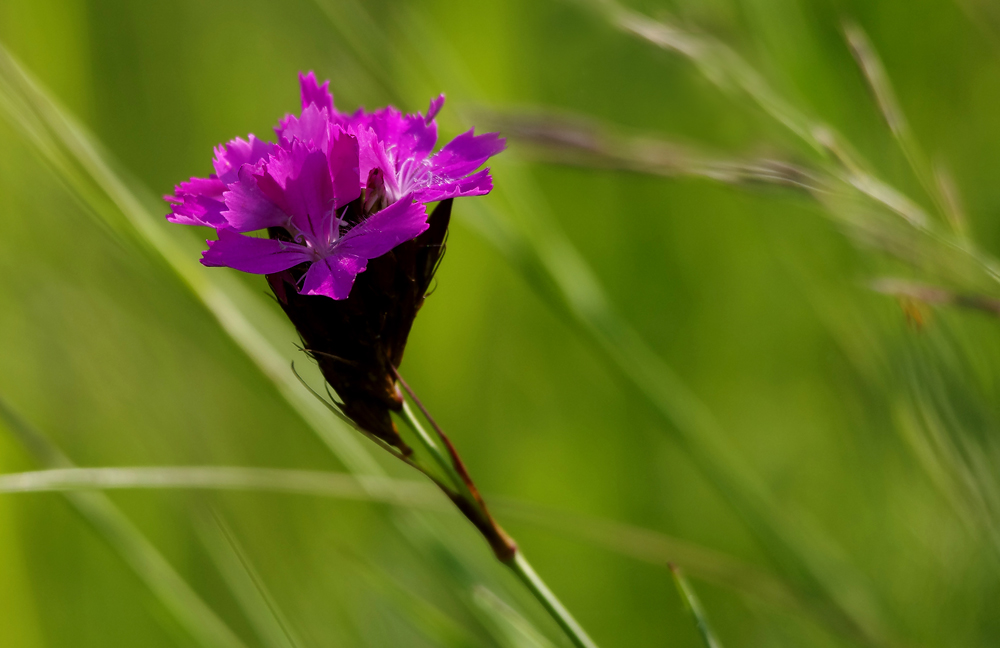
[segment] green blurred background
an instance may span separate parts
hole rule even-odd
[[[460,200],[435,291],[414,326],[402,372],[453,439],[501,520],[552,587],[602,646],[699,646],[701,641],[665,566],[672,559],[688,572],[723,646],[993,646],[1000,643],[1000,342],[1000,323],[989,314],[903,302],[869,289],[884,274],[995,296],[1000,290],[989,272],[952,271],[952,239],[935,234],[915,242],[890,227],[883,236],[795,191],[545,164],[516,138],[493,165],[494,195]],[[166,206],[154,199],[188,176],[209,174],[212,146],[251,131],[265,138],[281,115],[298,109],[297,71],[329,79],[340,110],[393,104],[413,112],[442,90],[449,98],[439,122],[446,137],[542,110],[588,116],[623,128],[737,156],[770,156],[830,166],[743,94],[718,88],[708,70],[622,32],[590,4],[554,1],[161,0],[0,0],[0,41],[62,112],[20,101],[16,69],[4,62],[0,109],[0,398],[81,467],[211,465],[342,471],[357,468],[333,453],[316,432],[351,434],[331,418],[312,426],[220,319],[205,291],[218,286],[286,359],[307,365],[260,278],[178,264],[161,253],[172,245],[192,264],[206,233],[159,225]],[[558,630],[461,518],[436,499],[418,517],[382,503],[278,493],[137,490],[110,492],[111,502],[203,601],[234,646],[563,646]],[[853,20],[869,34],[928,158],[950,170],[978,249],[1000,254],[1000,35],[997,6],[983,0],[661,0],[632,7],[730,45],[797,109],[834,127],[878,176],[931,212],[935,207],[888,130],[843,37],[842,20]],[[78,501],[53,493],[0,494],[0,646],[213,646],[175,605],[129,557],[128,543]],[[42,466],[7,423],[0,426],[0,470],[13,473]],[[45,119],[76,119],[99,149],[78,150]],[[365,441],[359,444],[393,477],[417,479]]]

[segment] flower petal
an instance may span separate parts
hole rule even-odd
[[[324,295],[336,300],[344,299],[348,297],[357,274],[364,271],[367,263],[366,259],[345,255],[333,255],[312,264],[304,277],[304,283],[299,293],[309,295]]]
[[[489,194],[493,187],[489,167],[474,174],[462,178],[435,183],[414,192],[414,198],[417,202],[426,203],[435,202],[451,198]]]
[[[345,131],[339,126],[332,126],[330,140],[330,147],[328,155],[329,172],[332,179],[334,200],[334,208],[339,209],[359,197],[361,192],[359,161],[359,146],[357,138],[352,134]]]
[[[221,215],[226,205],[220,201],[203,196],[192,194],[186,194],[179,199],[174,196],[164,196],[168,202],[173,202],[172,212],[165,217],[169,222],[178,224],[202,226],[217,228],[226,226],[226,219]]]
[[[286,203],[284,191],[289,177],[295,173],[295,165],[291,150],[279,147],[274,154],[269,157],[265,163],[252,169],[258,187],[265,195],[270,200],[286,213],[290,213],[290,209]]]
[[[306,109],[311,104],[315,104],[319,109],[326,108],[329,114],[333,115],[334,111],[333,102],[333,97],[329,90],[329,80],[325,81],[322,85],[319,85],[313,71],[311,71],[306,74],[299,73],[301,94],[302,110]]]
[[[331,235],[334,205],[333,189],[327,157],[324,152],[309,150],[298,142],[294,142],[292,149],[293,174],[286,181],[284,189],[284,201],[293,225],[311,241],[322,244],[328,241]]]
[[[393,193],[398,192],[395,168],[386,151],[385,146],[373,129],[369,127],[359,127],[354,130],[359,146],[359,187],[361,179],[367,179],[372,169],[379,169],[382,173],[383,180],[388,190]]]
[[[224,195],[225,206],[229,210],[223,212],[222,216],[229,227],[238,232],[249,232],[277,226],[286,226],[290,217],[259,188],[251,166],[247,165],[240,169],[238,181],[231,184]]]
[[[290,223],[294,229],[303,234],[315,245],[322,247],[329,243],[332,235],[333,213],[333,191],[326,153],[315,150],[296,140],[289,149],[282,148],[268,160],[259,173],[254,173],[254,177],[261,192],[282,211],[290,217]]]
[[[400,157],[396,157],[397,167],[401,164],[403,156],[419,161],[424,160],[432,152],[437,141],[437,126],[433,119],[427,120],[418,114],[415,115],[406,115],[405,120],[406,128],[397,140],[400,151]]]
[[[326,108],[319,108],[314,104],[310,104],[303,109],[300,118],[293,115],[286,115],[275,129],[281,143],[285,146],[290,146],[293,141],[297,140],[317,150],[324,150],[328,144],[328,133],[329,113]]]
[[[217,176],[213,175],[208,178],[191,177],[189,181],[183,182],[176,186],[174,195],[178,198],[177,202],[182,201],[184,194],[198,195],[220,200],[226,186]]]
[[[225,185],[229,185],[237,180],[238,171],[243,164],[254,164],[267,157],[274,152],[274,144],[258,139],[251,133],[246,140],[239,138],[229,141],[225,146],[221,145],[214,148],[215,156],[213,164],[220,181]]]
[[[434,174],[452,178],[464,176],[474,171],[484,164],[488,158],[504,150],[506,144],[505,139],[500,137],[498,133],[487,133],[478,136],[474,135],[474,130],[470,130],[458,136],[442,148],[431,160]]]
[[[426,210],[423,204],[412,202],[412,194],[408,194],[396,202],[371,216],[354,227],[339,240],[334,250],[334,254],[343,254],[370,259],[378,257],[388,252],[398,245],[416,237],[428,228]]]
[[[202,255],[202,264],[211,267],[229,267],[245,272],[257,274],[268,274],[285,270],[312,259],[310,251],[304,246],[272,239],[249,237],[228,229],[223,229],[218,232],[218,241],[207,241],[209,248]]]
[[[352,123],[361,128],[371,128],[385,147],[390,159],[394,162],[393,170],[398,170],[407,159],[422,160],[429,155],[437,141],[437,127],[435,122],[426,120],[421,114],[405,115],[391,105],[369,114],[363,113],[352,118]]]
[[[442,108],[445,101],[445,94],[441,93],[438,97],[431,100],[429,106],[427,114],[424,121],[429,124],[430,122],[434,120],[436,116]]]
[[[225,185],[213,175],[208,178],[193,178],[176,186],[174,195],[164,195],[164,200],[171,204],[171,213],[166,216],[169,222],[180,224],[216,227],[226,225],[221,213],[226,208],[222,201],[222,195],[225,190]]]

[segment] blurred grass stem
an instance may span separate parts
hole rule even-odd
[[[677,565],[670,563],[668,566],[678,591],[687,609],[694,619],[705,648],[721,648],[721,644],[717,640],[708,623],[707,618],[700,600]]]
[[[441,498],[438,486],[421,481],[333,472],[226,466],[145,466],[141,467],[68,467],[0,475],[0,493],[59,492],[86,490],[150,489],[155,490],[208,490],[282,493],[381,503],[413,509],[448,511],[452,506]],[[861,639],[833,610],[781,578],[729,556],[646,529],[599,518],[587,517],[511,499],[495,498],[493,504],[503,515],[579,540],[584,540],[604,549],[653,565],[666,567],[673,559],[684,563],[688,572],[705,581],[731,589],[750,600],[767,602],[779,608],[805,614],[853,639]]]
[[[964,218],[958,206],[956,196],[948,194],[949,188],[941,174],[933,171],[902,109],[884,66],[869,38],[859,25],[848,21],[844,26],[845,37],[854,56],[870,87],[876,103],[886,122],[915,175],[940,212],[947,220],[957,235],[963,236],[965,232]]]
[[[946,288],[894,278],[882,278],[873,282],[871,286],[874,291],[884,294],[914,300],[928,304],[950,305],[984,312],[994,316],[1000,316],[1000,300],[982,295],[956,292]]]
[[[104,493],[88,492],[65,492],[64,497],[108,544],[143,583],[196,644],[208,648],[247,648],[245,643],[174,568],[160,552],[117,506]],[[54,469],[48,473],[72,472],[77,470],[71,461],[57,446],[17,413],[0,396],[0,421],[40,464]]]

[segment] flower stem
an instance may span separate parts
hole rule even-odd
[[[534,570],[528,562],[521,551],[517,551],[512,558],[505,563],[519,578],[545,608],[553,619],[557,622],[577,648],[597,648],[596,644]]]
[[[526,560],[513,541],[496,523],[490,514],[452,444],[430,416],[397,372],[397,377],[420,407],[442,443],[446,445],[448,452],[447,456],[423,427],[405,399],[400,414],[418,438],[421,445],[433,458],[457,489],[455,493],[447,493],[467,518],[476,526],[490,544],[500,561],[512,570],[564,631],[577,648],[598,648],[593,641]]]
[[[418,438],[422,447],[432,456],[434,460],[444,472],[459,494],[463,494],[463,483],[449,459],[443,454],[440,448],[421,425],[408,403],[404,400],[401,412],[402,417]]]

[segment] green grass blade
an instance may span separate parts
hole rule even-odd
[[[145,489],[218,490],[296,494],[389,504],[430,511],[451,511],[451,505],[434,486],[426,482],[318,471],[212,466],[196,467],[152,467],[62,468],[0,475],[0,493],[57,492],[88,490]],[[656,566],[665,567],[672,561],[685,564],[689,572],[701,579],[729,589],[748,599],[796,613],[857,639],[857,629],[845,622],[842,614],[773,574],[720,552],[646,529],[605,519],[574,514],[508,498],[490,498],[496,512],[509,519],[516,520]]]
[[[277,492],[315,495],[347,500],[370,501],[430,509],[450,510],[447,500],[433,484],[423,481],[399,480],[386,477],[362,476],[336,472],[212,466],[193,467],[137,467],[85,468],[71,467],[0,475],[0,493],[73,491],[78,490],[150,489],[223,490]]]
[[[120,510],[102,493],[68,492],[63,495],[105,540],[196,642],[205,648],[245,648],[244,643],[198,595]],[[0,420],[42,465],[69,466],[73,465],[56,446],[16,414],[0,398]]]
[[[302,643],[297,638],[292,628],[234,534],[217,511],[212,510],[210,516],[206,514],[198,518],[197,530],[202,541],[247,618],[251,623],[262,642],[267,648],[302,648]]]
[[[420,594],[414,591],[390,572],[375,565],[356,553],[344,548],[338,548],[339,552],[344,555],[366,583],[386,598],[396,604],[398,609],[412,626],[435,645],[442,646],[454,646],[458,648],[471,648],[482,645],[482,639],[474,634],[456,619],[433,604]],[[490,630],[488,624],[482,624],[485,629]]]
[[[936,180],[925,155],[903,111],[883,64],[866,33],[856,23],[848,22],[844,26],[844,33],[851,50],[870,87],[876,103],[884,119],[915,175],[942,215],[947,219],[957,234],[965,235],[964,217],[955,209],[955,202],[946,198],[940,185]]]
[[[722,648],[711,629],[702,605],[694,590],[688,582],[679,568],[671,563],[670,571],[680,596],[683,601],[688,612],[692,615],[702,640],[705,648]]]
[[[806,115],[774,90],[764,77],[726,45],[709,37],[696,34],[673,25],[664,20],[653,20],[612,0],[583,0],[604,15],[609,22],[617,28],[664,49],[688,58],[710,82],[727,92],[740,92],[751,99],[763,110],[819,154],[825,156],[827,152],[827,144],[818,136],[826,126]]]
[[[838,132],[830,125],[811,118],[780,96],[754,68],[724,44],[712,38],[694,34],[662,20],[654,20],[620,5],[614,0],[584,0],[603,14],[613,26],[663,49],[677,53],[691,61],[707,79],[726,91],[738,90],[758,104],[765,112],[827,160],[837,164],[843,181],[871,200],[900,217],[913,228],[937,242],[940,246],[954,250],[979,267],[995,284],[1000,282],[1000,263],[966,240],[960,222],[961,216],[954,212],[949,217],[957,234],[941,230],[919,205],[871,172]],[[927,179],[925,183],[944,211],[957,209],[954,197],[946,195],[948,182],[946,174],[939,174],[937,179]],[[921,164],[919,147],[907,127],[901,133],[901,145],[918,169]],[[892,97],[887,79],[872,77],[883,97]],[[901,129],[902,113],[886,104],[886,108],[894,111],[889,118]],[[865,53],[865,61],[871,66],[875,59],[873,51]],[[917,171],[928,176],[931,172]]]
[[[540,634],[533,627],[526,619],[488,588],[480,586],[473,590],[473,598],[477,606],[488,620],[496,626],[505,638],[503,645],[507,648],[554,648],[553,644]]]

